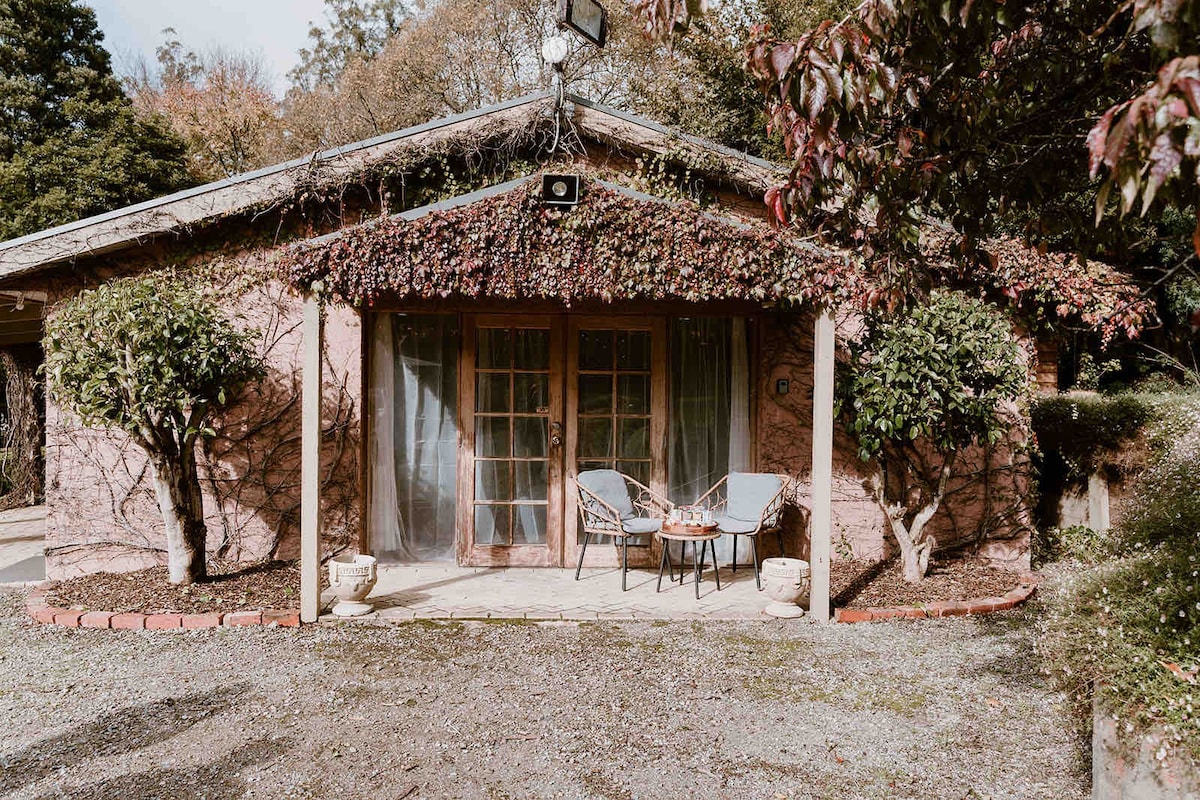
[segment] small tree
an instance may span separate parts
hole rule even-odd
[[[205,557],[206,531],[195,450],[198,437],[212,435],[212,415],[231,401],[245,384],[261,375],[261,366],[250,345],[252,334],[239,331],[197,291],[170,275],[159,274],[115,281],[77,295],[47,321],[45,342],[47,387],[56,401],[87,424],[125,431],[146,453],[152,466],[155,491],[165,525],[170,581],[179,585],[207,579]]]
[[[869,482],[873,497],[885,514],[901,552],[904,580],[915,583],[923,580],[935,542],[925,528],[941,505],[960,450],[975,444],[997,442],[1008,426],[1001,406],[1022,396],[1029,384],[1025,360],[1006,320],[992,305],[957,293],[938,291],[926,300],[890,314],[879,312],[868,315],[861,336],[851,343],[851,361],[839,383],[839,408],[847,430],[857,441],[860,459],[874,466]]]

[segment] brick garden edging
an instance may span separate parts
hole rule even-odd
[[[26,612],[38,623],[74,628],[153,630],[186,630],[254,625],[265,626],[300,627],[299,609],[202,613],[192,614],[166,613],[147,614],[141,613],[117,613],[105,611],[86,611],[50,606],[45,599],[48,589],[43,586],[34,589],[25,600]]]
[[[965,601],[936,601],[925,605],[892,607],[850,608],[837,609],[835,616],[836,621],[842,623],[867,622],[901,618],[919,619],[928,618],[985,614],[1010,609],[1022,603],[1035,593],[1038,583],[1032,575],[1023,576],[1019,586],[1001,596]]]

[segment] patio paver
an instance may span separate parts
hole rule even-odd
[[[721,568],[721,591],[717,590],[709,567],[701,582],[701,598],[697,601],[689,572],[683,584],[663,582],[663,590],[656,593],[657,571],[631,570],[628,577],[629,591],[621,592],[617,568],[585,569],[576,582],[573,568],[489,568],[431,564],[380,566],[378,583],[368,600],[376,605],[376,613],[354,619],[370,622],[422,619],[514,619],[549,620],[680,619],[737,620],[768,619],[761,612],[768,600],[755,587],[753,570]],[[328,612],[333,596],[324,594],[322,621],[345,621]]]
[[[45,505],[13,509],[0,513],[0,584],[11,583],[35,583],[45,579],[44,543],[45,523]]]

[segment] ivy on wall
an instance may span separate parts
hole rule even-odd
[[[1154,300],[1144,295],[1123,276],[1106,266],[1096,262],[1082,262],[1073,255],[1043,252],[1026,246],[1016,239],[990,240],[985,244],[987,258],[983,260],[986,266],[981,270],[971,267],[969,271],[963,265],[976,263],[977,259],[954,258],[955,247],[951,245],[947,233],[928,237],[925,246],[938,249],[945,256],[939,268],[947,279],[958,284],[985,285],[1001,293],[1009,302],[1039,321],[1050,324],[1063,323],[1081,324],[1097,331],[1106,345],[1119,336],[1134,338],[1147,326],[1157,322]]]

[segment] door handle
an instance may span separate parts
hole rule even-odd
[[[562,427],[560,422],[552,422],[550,428],[550,446],[556,448],[562,445]]]

